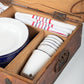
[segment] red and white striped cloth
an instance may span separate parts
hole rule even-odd
[[[34,15],[28,14],[17,12],[15,14],[15,18],[25,23],[26,24],[34,26],[34,27],[46,30],[60,35],[66,37],[71,34],[74,29],[75,31],[76,26],[74,25],[69,24],[61,22],[54,20],[53,20],[46,18]]]

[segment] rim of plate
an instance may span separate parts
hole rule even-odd
[[[5,56],[10,54],[14,54],[13,53],[18,51],[22,46],[24,46],[29,37],[29,31],[27,26],[22,22],[18,20],[11,18],[4,17],[0,17],[0,24],[1,22],[4,23],[2,22],[6,23],[7,25],[6,21],[7,22],[11,21],[10,22],[9,24],[13,24],[11,25],[16,24],[16,27],[19,27],[23,29],[24,29],[23,35],[25,36],[22,36],[26,38],[21,38],[21,41],[23,42],[18,43],[20,44],[16,46],[14,50],[13,49],[2,53],[0,53],[0,57]],[[21,26],[19,26],[19,25],[20,25]],[[25,32],[25,33],[24,34],[24,32]]]

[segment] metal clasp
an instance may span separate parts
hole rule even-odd
[[[60,13],[55,11],[53,14],[53,18],[56,19],[63,21],[67,20],[66,19],[66,14]]]

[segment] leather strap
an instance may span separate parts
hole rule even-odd
[[[74,13],[72,12],[74,7],[80,3],[84,1],[84,0],[81,0],[79,1],[74,4],[73,5],[70,10],[71,13],[74,14],[84,14],[84,12],[76,12]]]

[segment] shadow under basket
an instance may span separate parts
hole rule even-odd
[[[4,68],[0,68],[0,84],[53,84],[53,83],[65,67],[75,53],[80,46],[81,42],[82,28],[82,24],[80,23],[75,23],[67,21],[66,23],[68,23],[76,25],[78,27],[72,32],[71,36],[70,34],[67,38],[61,36],[54,33],[53,33],[40,29],[27,25],[29,29],[30,42],[29,43],[13,60]],[[47,35],[51,35],[50,34],[56,35],[63,39],[64,41],[63,43],[54,54],[51,58],[43,67],[36,75],[33,79],[31,75],[30,76],[29,78],[25,78],[27,77],[20,75],[21,71],[26,63],[30,57],[32,53],[38,46]],[[21,12],[33,14],[42,15],[42,13],[39,13],[39,14],[36,12],[31,11],[27,9],[16,6],[11,6],[8,10],[4,11],[0,16],[3,17],[9,17],[13,18],[16,11],[17,12]],[[43,16],[49,18],[47,17],[51,17],[44,14],[43,15]],[[72,17],[75,18],[75,16]]]

